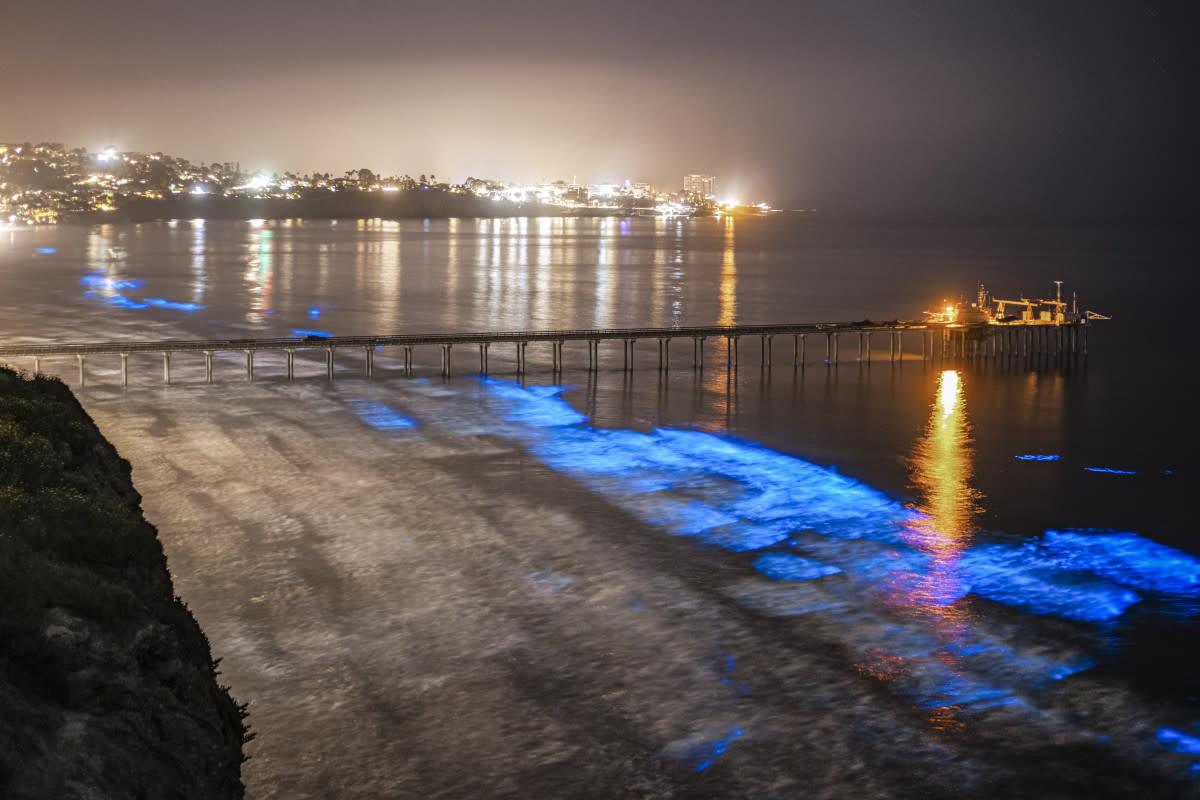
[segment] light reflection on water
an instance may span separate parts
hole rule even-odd
[[[962,669],[961,650],[968,637],[971,611],[963,598],[969,590],[961,559],[963,552],[971,545],[979,508],[977,491],[971,486],[971,461],[969,427],[962,377],[956,370],[943,370],[938,377],[938,388],[923,437],[917,441],[910,463],[911,480],[921,497],[914,507],[918,514],[902,523],[899,539],[925,557],[919,571],[900,571],[889,576],[881,587],[881,595],[886,606],[929,627],[938,642],[932,656],[933,663],[924,666],[942,671],[942,685],[960,682]],[[925,697],[922,704],[931,707],[927,713],[936,728],[947,729],[961,724],[957,714],[961,710],[952,697]],[[864,665],[865,671],[890,682],[906,664],[894,655],[875,650],[881,663]]]

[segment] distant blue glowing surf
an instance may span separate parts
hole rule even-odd
[[[54,248],[46,247],[39,247],[41,248],[36,248],[36,252],[40,254],[54,254],[58,251]]]
[[[164,298],[144,298],[143,302],[154,307],[170,310],[184,311],[190,313],[206,308],[206,306],[194,304],[196,303],[170,301]]]
[[[1089,472],[1115,474],[1122,475],[1136,475],[1137,471],[1110,468],[1094,467],[1085,467],[1084,469]]]
[[[292,329],[292,335],[296,337],[303,337],[312,336],[322,338],[331,338],[334,334],[327,331],[299,329]]]
[[[366,423],[375,429],[385,431],[410,430],[417,427],[416,420],[375,401],[363,399],[348,399],[347,402]]]
[[[1044,462],[1060,461],[1061,456],[1057,454],[1026,454],[1013,457],[1018,460]]]
[[[171,301],[164,298],[143,298],[138,301],[116,291],[140,288],[146,281],[139,279],[124,279],[118,280],[108,277],[104,271],[95,271],[81,277],[80,284],[90,288],[85,291],[85,296],[101,300],[117,308],[140,310],[152,307],[168,310],[192,313],[207,307],[196,303]]]
[[[323,311],[335,308],[335,306],[329,305],[311,305],[309,308],[307,313],[311,319],[319,319]]]
[[[85,292],[85,296],[101,300],[117,308],[132,309],[144,309],[150,307],[145,303],[141,303],[130,299],[120,294],[106,295],[96,289],[92,289]]]
[[[116,290],[119,289],[132,289],[139,288],[145,284],[144,280],[137,279],[117,280],[106,277],[104,272],[94,272],[81,277],[80,281],[81,285],[91,287]]]

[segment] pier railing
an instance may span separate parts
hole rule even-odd
[[[441,346],[443,375],[450,375],[450,354],[453,346],[478,345],[481,373],[487,373],[489,347],[497,343],[515,344],[517,374],[525,373],[525,347],[530,343],[551,342],[554,372],[563,368],[563,344],[568,341],[585,341],[588,345],[588,370],[599,369],[599,344],[606,341],[622,341],[624,370],[633,370],[634,344],[640,340],[658,340],[658,369],[669,369],[670,343],[676,339],[692,339],[692,368],[703,369],[703,348],[707,338],[725,339],[729,366],[738,365],[738,342],[742,337],[759,336],[763,367],[770,367],[775,336],[793,336],[792,365],[804,366],[807,336],[825,336],[825,363],[838,364],[840,336],[858,334],[858,361],[871,361],[871,334],[883,334],[889,336],[889,360],[903,359],[904,333],[920,333],[922,359],[940,357],[971,357],[989,355],[1045,353],[1087,355],[1086,320],[1056,324],[1022,322],[982,325],[948,325],[914,321],[818,323],[652,328],[536,330],[348,336],[144,341],[131,340],[73,343],[0,344],[0,360],[32,359],[35,374],[39,373],[42,359],[75,356],[78,361],[81,384],[87,356],[119,355],[123,385],[128,383],[128,356],[135,353],[162,353],[164,381],[170,381],[170,358],[173,353],[198,352],[205,356],[206,380],[212,382],[212,357],[217,352],[244,352],[248,379],[253,379],[254,354],[259,351],[283,351],[286,355],[288,380],[294,377],[294,355],[297,350],[325,350],[328,378],[333,379],[335,351],[346,348],[361,348],[365,356],[364,375],[372,375],[375,352],[387,346],[403,350],[405,374],[413,372],[413,348],[420,346]]]

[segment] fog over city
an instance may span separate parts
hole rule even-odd
[[[1143,213],[1178,208],[1195,161],[1186,146],[1196,132],[1179,110],[1188,106],[1193,62],[1184,40],[1185,3],[832,3],[656,4],[636,2],[491,3],[469,0],[422,6],[365,0],[341,4],[279,2],[148,5],[133,0],[104,3],[44,2],[6,7],[0,38],[0,141],[67,141],[95,150],[166,151],[197,161],[238,161],[249,170],[341,171],[366,167],[384,174],[433,173],[456,182],[473,175],[512,181],[646,182],[670,186],[689,171],[722,175],[727,191],[778,205],[863,210],[1012,214]]]

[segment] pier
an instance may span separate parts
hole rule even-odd
[[[335,352],[349,350],[363,352],[363,376],[372,377],[376,354],[388,347],[403,358],[404,375],[412,375],[414,348],[439,348],[442,376],[451,376],[453,348],[478,350],[478,373],[488,374],[490,348],[505,345],[513,348],[516,375],[526,373],[526,349],[529,344],[550,344],[552,371],[556,374],[564,370],[567,342],[582,342],[586,346],[588,371],[600,370],[602,344],[621,343],[623,371],[635,370],[635,344],[639,341],[657,341],[657,370],[669,370],[672,342],[690,343],[690,367],[702,371],[706,344],[710,339],[724,346],[728,369],[738,369],[742,338],[758,339],[759,366],[771,369],[778,339],[791,340],[791,367],[805,367],[809,337],[824,345],[824,363],[833,367],[841,362],[843,340],[857,344],[855,361],[870,364],[872,336],[888,337],[888,362],[903,362],[906,340],[919,339],[921,360],[999,357],[1086,357],[1089,326],[1086,319],[1064,322],[1023,321],[965,325],[896,321],[884,323],[818,323],[695,327],[521,331],[209,340],[118,341],[66,344],[0,345],[0,360],[19,368],[12,360],[32,361],[33,374],[40,374],[43,359],[76,358],[80,385],[84,383],[87,358],[113,356],[120,358],[121,385],[129,385],[129,355],[152,353],[161,355],[162,382],[170,383],[172,355],[192,352],[203,356],[206,382],[214,382],[213,354],[231,352],[244,354],[246,380],[253,381],[256,353],[277,352],[285,354],[287,380],[295,378],[295,352],[303,350],[323,352],[326,379],[334,379]]]

